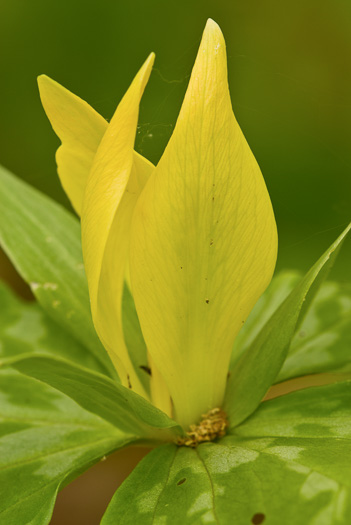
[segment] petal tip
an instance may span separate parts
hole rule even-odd
[[[37,77],[37,80],[39,91],[41,98],[44,96],[48,95],[52,90],[58,87],[61,87],[58,83],[48,76],[44,74],[42,74]]]
[[[213,19],[209,18],[208,17],[205,28],[204,33],[209,33],[222,35],[222,32],[220,27]]]
[[[47,75],[43,74],[37,76],[37,81],[39,89],[42,89],[40,88],[51,80]]]
[[[150,77],[155,58],[155,53],[151,52],[153,53],[150,53],[143,65],[134,81],[141,82],[141,86],[142,92],[143,92]]]
[[[155,56],[156,56],[154,52],[151,52],[147,58],[144,64],[144,67],[149,74],[150,74],[155,60]]]
[[[225,42],[223,34],[220,27],[213,19],[209,18],[207,21],[203,34],[202,44],[208,49],[213,49],[216,55],[219,49],[224,50],[225,48]]]
[[[219,26],[212,18],[208,18],[206,24],[206,28],[219,28]]]
[[[148,57],[147,60],[147,62],[151,62],[153,65],[156,56],[154,52],[151,52]]]

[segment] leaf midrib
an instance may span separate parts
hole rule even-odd
[[[151,524],[153,524],[155,523],[155,519],[157,508],[159,504],[162,494],[163,494],[168,482],[170,475],[171,470],[173,466],[175,460],[178,453],[178,448],[176,448],[171,464],[169,466],[167,477],[165,482],[158,496],[155,504],[154,509],[152,516],[152,520]]]
[[[220,523],[216,512],[215,503],[215,493],[212,478],[203,458],[200,455],[197,448],[195,448],[195,451],[199,459],[203,465],[209,480],[211,488],[212,500],[213,515],[217,524],[219,525]]]

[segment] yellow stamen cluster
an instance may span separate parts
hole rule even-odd
[[[202,419],[198,425],[191,425],[190,430],[186,432],[186,437],[182,438],[178,438],[177,443],[178,446],[186,446],[194,448],[198,446],[200,443],[212,441],[225,435],[228,424],[226,413],[221,408],[215,408],[202,415]]]

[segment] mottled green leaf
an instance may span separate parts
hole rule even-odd
[[[262,403],[252,416],[235,429],[235,434],[242,436],[257,437],[271,437],[276,436],[280,437],[343,438],[351,439],[351,380],[329,385],[307,388],[278,397]]]
[[[295,377],[312,373],[326,372],[351,369],[351,286],[345,283],[325,282],[315,298],[302,324],[296,332],[291,344],[287,358],[276,380],[278,382]]]
[[[174,445],[165,445],[155,449],[144,458],[118,490],[114,496],[100,525],[113,525],[120,523],[126,525],[134,525],[139,522],[145,525],[156,523],[155,518],[155,511],[157,507],[158,501],[167,483],[170,469],[174,461],[178,448]]]
[[[177,433],[181,432],[180,427],[163,412],[158,409],[145,399],[137,394],[105,376],[83,368],[63,360],[44,356],[24,356],[10,362],[11,366],[23,373],[46,383],[64,393],[85,409],[99,416],[119,428],[139,435],[161,441],[172,436],[167,430],[163,434],[155,429],[170,429]]]
[[[351,442],[340,443],[335,440],[304,440],[272,438],[249,440],[234,436],[229,436],[217,443],[202,444],[196,449],[168,445],[156,449],[140,462],[135,470],[116,492],[102,521],[102,525],[114,525],[119,522],[125,525],[143,524],[196,525],[202,523],[226,525],[230,524],[243,525],[262,523],[269,525],[321,525],[348,524],[351,507]],[[339,466],[343,465],[343,472],[334,478],[333,460]]]
[[[322,524],[330,525],[339,524],[348,525],[351,508],[351,440],[344,438],[279,438],[270,437],[258,439],[228,437],[222,443],[226,445],[236,443],[245,450],[256,451],[259,457],[268,459],[266,473],[261,473],[264,480],[269,483],[274,482],[276,493],[271,495],[273,505],[281,509],[281,516],[287,517],[286,523],[304,523],[313,525]],[[294,502],[294,482],[291,476],[294,472],[299,474],[302,482],[296,493]],[[278,500],[287,498],[287,514],[284,513],[284,508]],[[276,464],[280,472],[272,472],[270,466]],[[290,512],[294,518],[289,520]],[[272,523],[279,523],[276,518]]]
[[[265,514],[267,524],[282,524],[293,525],[300,523],[313,525],[322,524],[330,525],[339,524],[348,524],[351,507],[351,439],[339,440],[331,438],[275,438],[249,439],[230,436],[222,440],[222,446],[227,448],[228,459],[224,452],[210,456],[213,467],[209,467],[209,472],[220,470],[221,458],[224,469],[230,467],[230,456],[235,462],[235,456],[239,454],[253,461],[240,466],[236,473],[240,479],[240,469],[248,476],[248,480],[242,479],[241,501],[243,505],[238,516],[238,523],[245,523],[245,503],[255,513]],[[222,497],[218,497],[218,506],[221,506]],[[216,485],[218,477],[214,475],[214,485]],[[221,475],[222,485],[226,479]],[[229,503],[227,499],[227,507],[229,512]],[[235,454],[236,446],[239,450]]]
[[[278,308],[231,370],[226,394],[225,407],[232,427],[236,426],[249,416],[257,407],[269,388],[275,380],[284,362],[297,327],[306,314],[308,305],[315,295],[329,271],[346,236],[351,228],[351,223],[346,229],[323,255],[293,290]]]
[[[255,338],[277,309],[297,284],[302,277],[300,273],[295,271],[282,271],[273,278],[267,289],[257,302],[236,338],[235,341],[231,358],[230,369],[234,368],[235,364],[248,347],[252,344]]]
[[[108,356],[97,336],[92,323],[87,285],[82,258],[80,235],[80,225],[78,219],[58,204],[0,167],[0,242],[3,248],[25,281],[29,283],[34,294],[47,313],[61,326],[71,334],[88,349],[112,376],[117,375]]]
[[[351,370],[351,285],[328,281],[322,284],[311,305],[300,327],[295,331],[286,360],[275,381],[277,383],[295,377],[322,372],[341,371]],[[253,342],[258,333],[301,278],[299,272],[283,271],[274,278],[266,291],[256,304],[238,335],[235,341],[230,368],[233,369],[237,361],[245,351]]]
[[[58,489],[106,454],[137,439],[134,435],[123,433],[108,423],[84,410],[67,397],[47,386],[12,370],[2,370],[0,377],[0,523],[6,525],[44,525],[49,523]]]
[[[6,287],[4,283],[0,283],[0,307],[1,311],[0,322],[0,362],[4,363],[7,359],[11,359],[15,356],[31,353],[36,354],[48,354],[65,358],[89,368],[102,372],[104,368],[94,356],[83,346],[46,315],[38,303],[24,301],[20,299]]]

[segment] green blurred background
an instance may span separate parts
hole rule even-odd
[[[280,238],[278,267],[307,269],[350,221],[351,184],[351,0],[297,0],[290,2],[279,0],[187,0],[101,1],[77,0],[0,0],[0,66],[2,77],[0,88],[0,162],[21,177],[66,206],[70,206],[60,186],[56,173],[54,154],[59,142],[52,131],[40,104],[36,82],[37,74],[46,73],[86,100],[108,119],[140,66],[150,51],[156,51],[156,65],[142,103],[136,149],[156,163],[172,133],[206,20],[210,16],[219,23],[227,41],[230,89],[236,116],[263,171],[275,209]],[[124,471],[120,456],[114,456],[106,462],[101,489],[104,495],[95,514],[88,503],[96,492],[97,470],[80,478],[78,489],[67,488],[60,497],[53,523],[96,523],[118,483],[142,454],[134,453]],[[344,247],[333,277],[350,281],[351,242]],[[0,274],[15,284],[17,277],[4,258],[0,263]],[[114,474],[108,488],[108,467]],[[22,285],[17,280],[18,290],[24,292]]]
[[[296,0],[292,2],[273,0],[160,1],[156,0],[122,2],[107,0],[97,2],[78,0],[2,0],[0,4],[0,66],[2,74],[0,105],[1,121],[0,162],[15,173],[57,200],[69,206],[56,176],[54,154],[59,142],[52,131],[40,104],[35,76],[46,73],[92,104],[108,120],[132,78],[150,51],[156,51],[155,69],[143,99],[136,148],[154,162],[158,160],[172,132],[206,20],[210,16],[219,23],[227,40],[230,89],[236,116],[263,171],[275,209],[280,237],[278,266],[307,269],[350,220],[351,182],[351,0]],[[338,263],[336,276],[346,280],[351,252],[350,242]]]

